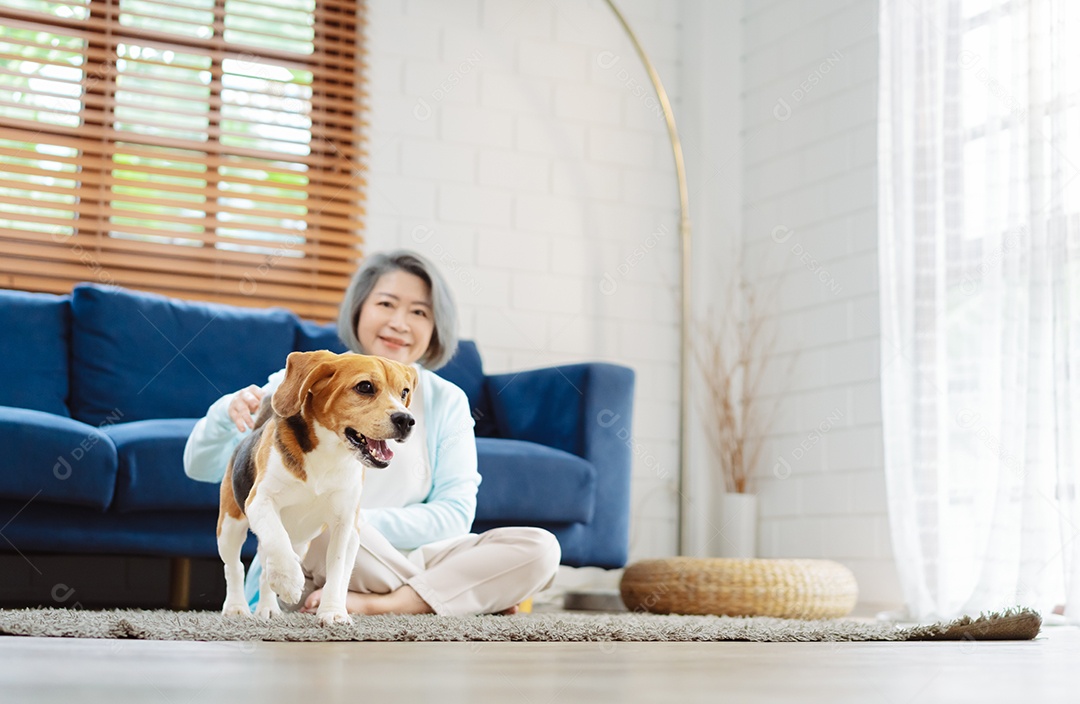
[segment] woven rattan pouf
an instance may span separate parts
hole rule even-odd
[[[640,610],[658,613],[741,616],[765,616],[796,619],[838,618],[847,615],[855,606],[858,590],[854,574],[842,565],[828,560],[695,558],[677,557],[673,558],[640,561],[625,568],[620,587],[623,600],[629,611]]]

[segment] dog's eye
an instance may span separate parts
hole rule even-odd
[[[366,380],[359,383],[354,387],[357,392],[363,395],[373,395],[375,391],[374,385],[369,381]]]
[[[404,400],[408,395],[410,390],[407,388],[402,391],[401,398]]]

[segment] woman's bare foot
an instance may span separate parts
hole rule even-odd
[[[384,594],[364,593],[349,591],[346,597],[346,609],[348,613],[366,615],[389,614],[418,614],[433,613],[433,609],[426,603],[412,587],[405,585],[392,592]],[[304,613],[315,614],[321,602],[322,589],[317,589],[309,595],[300,611]]]
[[[417,614],[434,613],[432,608],[410,586],[406,585],[390,593],[384,594],[363,593],[348,591],[346,598],[346,611],[351,614],[373,615],[382,614]],[[315,614],[321,602],[322,588],[315,590],[309,595],[299,612]],[[498,615],[512,615],[519,612],[519,605],[514,605],[498,613]]]

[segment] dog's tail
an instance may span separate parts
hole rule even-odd
[[[254,428],[257,432],[274,414],[272,403],[272,394],[264,394],[261,400],[260,405],[254,420]]]

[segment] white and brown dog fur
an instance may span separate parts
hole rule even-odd
[[[329,530],[326,582],[317,614],[321,624],[347,622],[346,601],[349,579],[359,545],[358,528],[360,499],[365,467],[386,468],[393,455],[385,441],[407,439],[415,422],[408,409],[418,376],[412,367],[379,357],[321,352],[290,353],[283,382],[274,393],[263,399],[252,433],[236,448],[222,484],[218,529],[218,551],[225,565],[226,591],[224,615],[251,615],[244,594],[244,571],[240,552],[249,528],[257,535],[263,568],[256,614],[265,619],[281,613],[277,597],[288,603],[299,602],[305,581],[300,564],[311,540]]]

